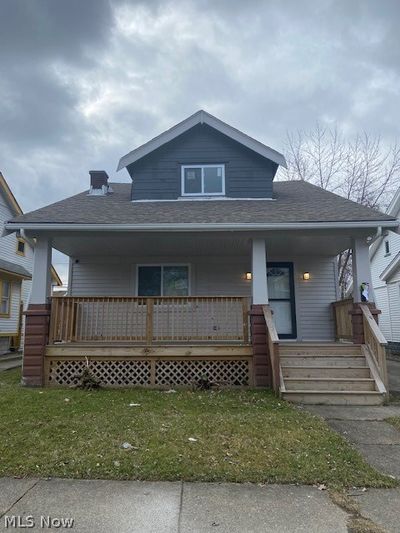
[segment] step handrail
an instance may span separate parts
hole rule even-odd
[[[386,358],[386,351],[387,341],[374,318],[368,306],[364,304],[359,304],[363,314],[364,341],[375,360],[382,380],[387,390],[388,390],[388,380]]]
[[[278,394],[280,390],[281,376],[279,345],[279,339],[275,324],[274,322],[271,308],[267,305],[262,305],[266,326],[267,342],[268,352],[272,374],[272,387],[275,393]]]

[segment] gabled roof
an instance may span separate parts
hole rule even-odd
[[[23,212],[11,190],[2,173],[0,171],[0,191],[2,191],[5,198],[10,208],[14,214],[15,216],[20,215],[23,213]]]
[[[5,198],[11,210],[15,216],[20,216],[24,214],[20,206],[10,188],[2,173],[0,171],[0,191],[2,191]],[[14,272],[15,274],[19,275],[25,279],[31,279],[31,276],[27,270],[20,266],[16,264],[5,261],[1,259],[0,260],[3,263],[8,263],[8,268],[12,268],[15,270],[10,270],[10,272]],[[51,266],[52,278],[54,282],[58,286],[62,286],[62,281],[59,276],[54,266]],[[7,268],[2,268],[0,263],[0,270],[8,271]],[[0,232],[0,238],[1,236],[1,230]]]
[[[400,270],[400,252],[396,254],[396,255],[386,268],[384,270],[381,274],[380,277],[383,281],[387,281],[399,268]]]
[[[189,130],[199,124],[206,124],[250,149],[281,166],[286,167],[286,162],[284,156],[280,153],[247,135],[203,110],[200,110],[181,122],[125,155],[120,160],[116,171],[118,171],[137,161],[151,152]]]
[[[399,223],[392,217],[351,201],[306,182],[300,181],[274,182],[274,199],[227,199],[205,200],[131,201],[131,186],[127,183],[111,183],[114,193],[103,196],[91,196],[84,192],[51,205],[15,218],[6,225],[9,231],[14,227],[26,229],[78,230],[89,229],[102,231],[106,229],[118,231],[164,230],[176,231],[198,227],[205,230],[218,228],[225,229],[229,226],[233,229],[264,228],[298,228],[302,225],[306,227],[362,227],[396,227]]]

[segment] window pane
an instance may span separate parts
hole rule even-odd
[[[163,271],[163,296],[188,296],[188,267],[184,266],[164,266]]]
[[[292,324],[291,305],[289,301],[269,301],[271,309],[272,307],[274,320],[278,334],[282,335],[283,334],[289,335],[293,333],[292,328]]]
[[[201,187],[201,168],[184,168],[184,192],[187,194],[194,194],[202,192]]]
[[[222,167],[204,167],[204,193],[222,193],[223,191]]]
[[[3,281],[2,286],[2,297],[5,298],[9,298],[10,294],[10,282],[6,281]]]
[[[23,253],[24,253],[25,249],[25,243],[23,241],[19,240],[18,243],[18,252]]]
[[[161,296],[161,266],[140,266],[138,269],[138,296]]]
[[[272,299],[276,298],[281,299],[290,299],[290,283],[289,268],[285,267],[271,267],[267,269],[268,296]]]

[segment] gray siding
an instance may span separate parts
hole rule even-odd
[[[225,173],[226,196],[237,198],[272,198],[272,182],[277,169],[277,165],[226,136],[206,125],[199,125],[174,140],[164,145],[127,168],[133,180],[132,195],[133,200],[144,199],[175,199],[181,196],[181,165],[192,164],[200,164],[225,163]]]
[[[245,272],[251,269],[250,258],[245,256],[207,257],[163,257],[82,257],[78,263],[73,263],[70,290],[72,296],[123,296],[136,294],[136,264],[152,264],[169,263],[190,265],[190,275],[191,295],[206,296],[228,295],[237,296],[251,296],[251,282],[245,280]],[[333,318],[330,304],[337,299],[337,291],[335,258],[314,256],[316,257],[269,257],[268,261],[294,261],[297,327],[299,340],[321,340],[332,341],[334,337]],[[305,282],[301,277],[304,271],[309,271],[312,278]]]

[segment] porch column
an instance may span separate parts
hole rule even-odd
[[[271,372],[268,355],[266,323],[262,306],[268,304],[266,249],[265,239],[255,237],[252,241],[252,304],[250,313],[251,339],[253,352],[254,385],[257,387],[264,387],[271,386]]]
[[[51,240],[46,237],[39,237],[36,242],[34,254],[32,284],[29,305],[25,313],[26,318],[25,323],[24,350],[23,358],[22,383],[27,386],[44,386],[44,358],[46,346],[48,341],[50,314],[50,307],[48,302],[48,298],[51,293]]]
[[[355,303],[361,303],[361,298],[360,287],[362,283],[369,283],[369,301],[372,302],[375,300],[372,282],[369,253],[369,246],[365,239],[361,238],[354,238],[352,244],[352,258],[353,280],[353,297]]]
[[[259,238],[254,238],[252,241],[252,301],[253,305],[268,304],[268,290],[267,283],[266,246],[265,239]]]
[[[30,300],[30,304],[43,304],[47,303],[47,300],[51,293],[51,240],[47,237],[39,237],[36,241],[34,252],[32,284]]]

